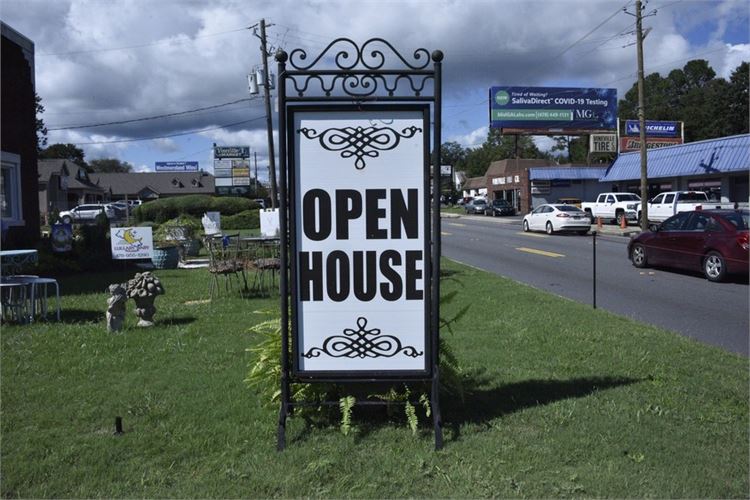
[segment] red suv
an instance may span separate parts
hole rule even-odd
[[[744,210],[702,210],[678,213],[666,220],[652,232],[644,232],[629,242],[628,255],[634,266],[641,268],[648,266],[660,266],[680,268],[693,271],[702,271],[709,281],[723,281],[728,274],[748,274],[749,238],[748,231],[750,211]]]

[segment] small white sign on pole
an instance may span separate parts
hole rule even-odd
[[[151,259],[153,250],[152,227],[110,227],[111,252],[113,259],[121,260],[128,259]]]
[[[265,237],[278,237],[280,233],[279,214],[278,208],[274,209],[260,209],[260,223],[261,235]]]

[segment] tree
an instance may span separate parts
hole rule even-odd
[[[748,133],[749,129],[748,124],[748,118],[750,115],[749,98],[750,78],[750,64],[744,61],[730,76],[729,86],[727,97],[728,102],[727,106],[728,110],[725,118],[730,128],[732,134],[741,134]]]
[[[47,133],[48,131],[43,119],[39,116],[45,112],[45,107],[41,104],[42,98],[37,94],[35,94],[35,101],[36,107],[35,111],[36,117],[37,149],[37,152],[40,152],[47,143]]]
[[[515,136],[503,136],[498,129],[490,129],[483,144],[476,148],[462,148],[458,143],[444,143],[441,147],[441,155],[445,154],[443,164],[450,164],[445,158],[459,158],[453,165],[456,170],[462,170],[466,172],[467,177],[476,177],[483,176],[492,161],[515,158],[516,144]],[[540,152],[530,136],[518,136],[518,158],[539,158],[547,156]]]
[[[133,167],[130,163],[113,158],[106,158],[102,159],[91,160],[88,164],[89,168],[88,169],[89,172],[107,173],[128,173],[133,171]]]
[[[441,160],[443,164],[453,166],[455,170],[461,170],[461,167],[466,160],[467,150],[458,143],[456,142],[446,142],[441,145]]]
[[[716,77],[716,73],[705,60],[691,60],[681,69],[672,70],[667,77],[662,77],[656,72],[645,77],[646,110],[646,119],[653,120],[683,121],[685,126],[685,141],[689,142],[748,132],[748,62],[743,62],[732,74],[729,81]],[[637,119],[637,87],[635,83],[619,103],[619,118],[624,119]]]
[[[84,159],[85,154],[83,150],[77,147],[73,144],[53,144],[39,152],[39,159],[63,159],[68,160],[82,167],[87,168],[87,165]]]

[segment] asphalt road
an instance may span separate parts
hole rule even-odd
[[[635,269],[627,257],[627,236],[602,235],[596,238],[597,289],[596,306],[646,323],[665,328],[695,339],[745,356],[749,354],[749,310],[748,279],[741,277],[726,283],[711,283],[701,275],[658,269]],[[593,304],[593,237],[570,234],[522,233],[521,218],[495,218],[480,216],[463,216],[459,218],[442,219],[442,254],[446,257],[582,303]]]

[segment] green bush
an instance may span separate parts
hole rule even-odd
[[[227,216],[223,216],[221,220],[221,229],[224,230],[251,229],[260,228],[259,210],[245,210],[235,215]]]
[[[260,208],[255,202],[246,198],[228,197],[218,197],[206,195],[188,195],[177,197],[160,199],[144,203],[135,209],[134,215],[138,223],[145,221],[153,221],[160,224],[183,214],[189,215],[200,219],[206,211],[218,211],[224,216],[231,216],[244,211]]]
[[[199,219],[189,215],[183,214],[173,219],[171,219],[158,226],[158,228],[153,231],[153,237],[154,241],[164,241],[174,239],[174,235],[180,232],[187,238],[192,238],[202,229],[202,225]],[[176,231],[177,228],[182,228],[181,231]]]

